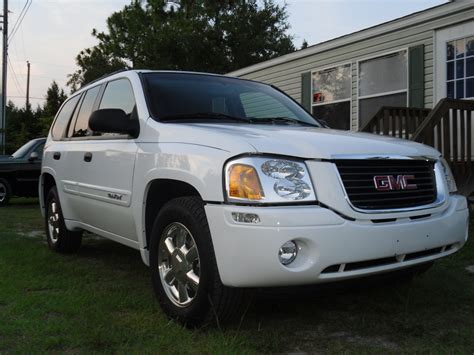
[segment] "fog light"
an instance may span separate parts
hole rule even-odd
[[[232,216],[235,222],[244,223],[255,224],[260,223],[260,219],[258,215],[256,214],[248,213],[244,213],[232,212]]]
[[[293,241],[288,241],[281,246],[278,254],[280,262],[284,265],[288,265],[293,262],[296,258],[298,250],[297,244]]]

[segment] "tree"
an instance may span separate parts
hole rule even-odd
[[[53,81],[50,86],[47,90],[45,103],[43,107],[43,116],[48,117],[54,117],[62,104],[66,100],[67,96],[62,88],[60,89],[56,81]]]
[[[47,91],[43,107],[37,106],[36,110],[31,110],[31,107],[25,108],[19,108],[11,101],[8,102],[6,109],[7,124],[6,125],[6,142],[5,149],[8,155],[12,153],[28,141],[35,138],[47,136],[53,120],[57,112],[67,97],[63,89],[60,89],[57,83],[53,81]]]
[[[308,48],[309,45],[307,41],[305,40],[307,39],[304,39],[301,46],[301,49],[305,49]]]
[[[6,108],[6,115],[7,119],[6,126],[6,142],[5,149],[7,154],[11,154],[21,146],[31,139],[41,137],[42,127],[41,122],[39,118],[42,114],[42,110],[39,106],[33,111],[30,107],[18,109],[12,101],[9,101]]]
[[[38,112],[37,116],[39,128],[38,134],[41,136],[47,136],[50,127],[56,114],[59,110],[64,101],[67,99],[67,96],[62,88],[60,89],[56,81],[53,81],[47,91],[43,108]]]
[[[98,39],[99,45],[81,51],[75,59],[79,69],[69,76],[68,85],[74,90],[96,78],[113,71],[125,68],[140,68],[202,71],[217,73],[224,73],[289,53],[295,50],[291,36],[286,33],[289,28],[286,5],[278,5],[272,0],[182,0],[179,6],[166,7],[166,0],[134,0],[120,11],[113,14],[107,19],[107,31],[101,33],[93,29],[92,35]]]

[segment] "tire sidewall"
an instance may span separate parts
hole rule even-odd
[[[12,193],[12,189],[10,184],[7,179],[1,178],[0,179],[0,185],[3,185],[5,189],[6,195],[2,202],[1,200],[0,203],[0,207],[6,206],[8,203],[11,197]]]
[[[61,205],[60,204],[58,192],[56,186],[53,186],[49,191],[47,195],[46,203],[45,208],[45,225],[47,241],[49,247],[54,251],[58,251],[63,238],[64,231],[65,225],[62,213]],[[60,223],[60,227],[63,232],[58,237],[58,239],[55,243],[51,238],[49,230],[48,215],[49,214],[50,204],[53,199],[54,199],[57,205]]]
[[[190,326],[198,325],[206,316],[210,309],[210,301],[213,289],[215,270],[215,264],[209,228],[206,221],[200,220],[196,217],[188,210],[178,203],[178,200],[173,200],[164,206],[155,221],[152,232],[150,250],[150,264],[153,286],[161,306],[170,317],[185,323]],[[198,291],[194,300],[187,307],[180,307],[174,304],[169,298],[163,287],[158,268],[158,256],[160,240],[165,229],[173,222],[177,222],[183,224],[191,233],[197,246],[200,260],[200,279]]]

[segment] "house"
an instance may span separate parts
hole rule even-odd
[[[455,0],[444,4],[331,40],[311,46],[305,49],[229,73],[234,76],[262,81],[275,85],[290,95],[316,116],[325,119],[332,128],[358,130],[364,127],[383,106],[421,108],[432,108],[443,98],[463,99],[474,98],[474,0]]]

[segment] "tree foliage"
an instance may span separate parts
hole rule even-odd
[[[40,137],[44,137],[47,135],[52,122],[57,112],[64,101],[67,97],[63,89],[60,89],[57,83],[54,80],[46,92],[44,107],[38,106],[34,111],[30,108],[19,108],[11,101],[8,102],[6,109],[6,144],[5,148],[7,155],[12,153],[29,140]]]
[[[272,0],[182,0],[179,6],[166,6],[167,0],[134,0],[120,11],[113,13],[107,20],[107,31],[101,33],[93,29],[92,35],[99,40],[98,46],[82,50],[75,60],[79,69],[69,76],[69,85],[74,90],[90,81],[107,73],[127,67],[134,68],[204,71],[216,73],[224,73],[289,53],[295,50],[291,36],[286,33],[289,28],[286,5],[278,5]]]

